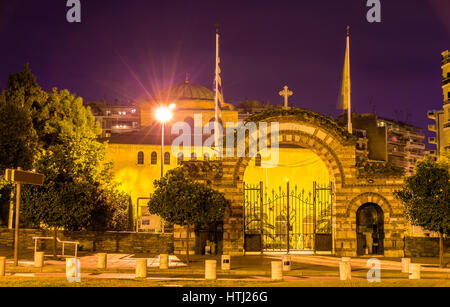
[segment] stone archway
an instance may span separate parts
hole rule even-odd
[[[334,200],[332,206],[333,215],[332,219],[333,237],[335,237],[336,229],[336,200],[345,184],[356,176],[355,159],[355,148],[356,140],[334,121],[322,115],[306,110],[298,110],[284,111],[278,110],[273,112],[263,113],[249,120],[256,122],[265,122],[269,124],[275,122],[279,123],[279,145],[292,145],[311,150],[315,154],[323,161],[327,168],[334,187]],[[242,228],[243,222],[243,181],[245,171],[252,157],[243,158],[227,158],[223,159],[224,167],[224,176],[219,188],[226,193],[232,204],[224,222],[224,251],[233,254],[242,254],[244,241]],[[245,146],[248,148],[248,138]],[[333,240],[333,251],[335,245]]]

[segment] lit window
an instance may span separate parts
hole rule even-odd
[[[143,152],[139,152],[138,155],[138,165],[143,165],[144,163],[144,154]]]
[[[170,153],[166,152],[164,156],[164,164],[166,165],[170,165]]]
[[[152,165],[156,165],[157,163],[157,154],[156,152],[152,152],[151,157],[151,163]]]

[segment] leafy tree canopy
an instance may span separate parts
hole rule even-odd
[[[405,212],[410,221],[413,225],[422,227],[427,230],[437,232],[443,234],[450,234],[450,181],[449,164],[442,160],[439,163],[434,161],[429,157],[417,163],[414,175],[406,179],[403,190],[396,192],[396,196],[403,201],[405,208]]]
[[[110,230],[124,230],[129,219],[126,215],[130,201],[128,196],[120,192],[112,174],[112,164],[105,162],[106,149],[105,145],[97,141],[97,136],[102,132],[89,108],[83,107],[83,100],[67,91],[54,89],[48,93],[42,90],[27,64],[22,71],[9,77],[6,89],[0,94],[0,170],[21,167],[26,170],[33,169],[45,175],[44,187],[23,186],[22,221],[37,227],[44,225],[71,230],[83,229]],[[9,197],[10,186],[0,178],[0,195]]]
[[[188,178],[183,168],[177,168],[166,173],[164,177],[154,182],[156,189],[148,204],[150,213],[158,215],[168,222],[181,226],[192,225],[203,226],[222,221],[227,203],[227,201],[222,193],[214,190],[205,184],[194,182]]]

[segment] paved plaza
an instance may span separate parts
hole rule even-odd
[[[271,281],[271,262],[275,260],[281,260],[284,255],[257,255],[238,257],[232,257],[230,271],[221,271],[220,257],[192,256],[188,267],[185,256],[169,256],[169,270],[159,270],[159,256],[155,255],[108,254],[106,270],[97,269],[98,254],[86,254],[80,256],[81,270],[81,278],[104,279],[122,279],[127,280],[135,278],[136,258],[147,258],[148,274],[148,280],[183,281],[204,281],[205,260],[217,260],[217,279],[224,281]],[[284,273],[284,281],[339,281],[339,264],[342,258],[324,255],[292,255],[292,270]],[[19,262],[19,267],[14,269],[11,257],[7,260],[7,271],[6,276],[15,277],[52,278],[65,278],[65,258],[54,260],[50,255],[46,255],[45,266],[42,270],[35,268],[32,258],[32,254],[21,255],[25,258]],[[411,259],[415,263],[422,264],[422,279],[450,279],[450,268],[442,269],[437,266],[434,258]],[[408,279],[408,274],[401,272],[401,259],[394,259],[380,258],[382,278],[399,279]],[[367,263],[370,258],[351,258],[352,276],[353,280],[365,280],[370,267]]]

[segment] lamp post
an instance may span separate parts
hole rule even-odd
[[[164,136],[165,128],[165,123],[171,120],[173,116],[172,110],[176,108],[175,104],[172,104],[168,107],[162,107],[156,110],[156,117],[161,124],[162,129],[161,132],[161,178],[163,178],[164,174],[164,148],[165,134]],[[164,233],[164,223],[162,219],[161,220],[161,225],[163,233]]]
[[[173,116],[172,110],[175,108],[175,104],[172,104],[168,107],[162,107],[156,110],[156,117],[161,124],[162,129],[161,134],[161,178],[163,178],[164,174],[164,159],[165,127],[165,123],[171,120]]]

